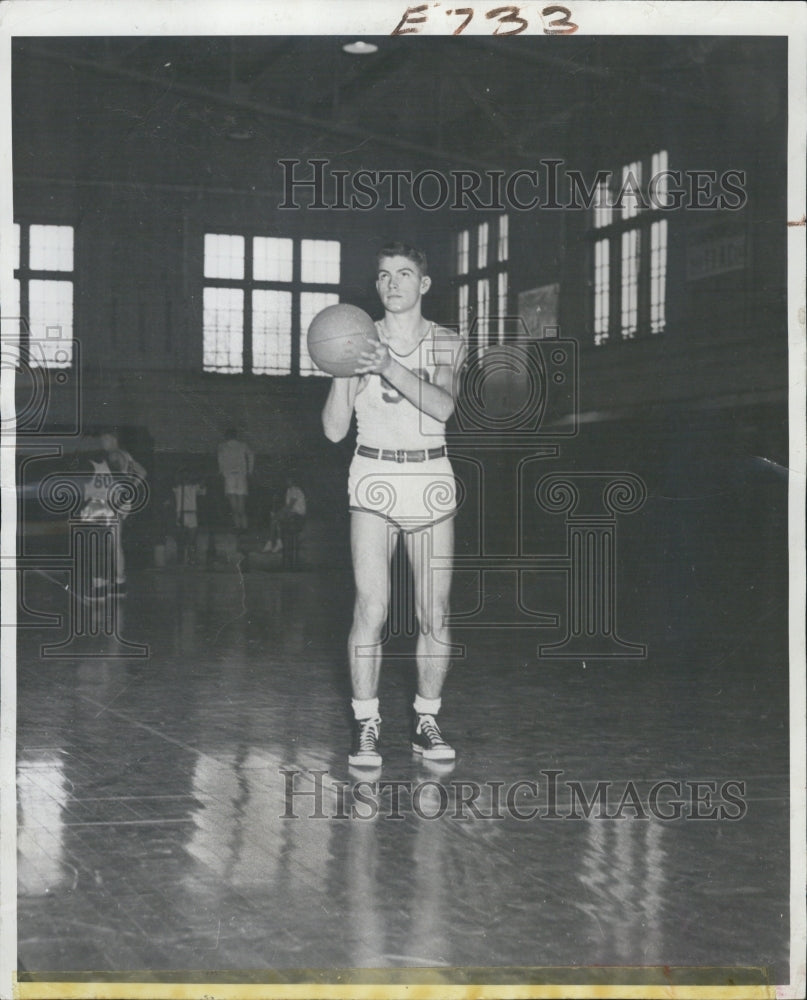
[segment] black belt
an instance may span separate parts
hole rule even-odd
[[[446,446],[425,450],[392,450],[372,448],[360,444],[357,449],[357,454],[366,457],[402,463],[407,462],[422,462],[428,459],[440,458],[446,456]]]

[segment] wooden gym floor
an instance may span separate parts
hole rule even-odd
[[[66,637],[65,625],[46,627],[35,614],[68,612],[68,594],[32,573],[26,574],[27,615],[18,636],[19,968],[23,974],[71,972],[249,970],[488,966],[709,966],[760,967],[768,982],[787,982],[789,954],[787,583],[782,559],[767,557],[761,541],[727,534],[710,547],[694,537],[682,571],[659,574],[658,526],[666,517],[650,504],[621,535],[619,626],[625,637],[648,644],[642,659],[555,659],[537,656],[537,643],[559,638],[563,628],[456,628],[455,639],[464,645],[444,690],[443,728],[459,751],[454,769],[430,770],[407,749],[407,721],[413,681],[410,640],[394,636],[382,675],[384,772],[366,778],[403,781],[397,817],[388,791],[378,794],[379,815],[348,818],[360,776],[349,772],[345,644],[353,595],[347,570],[288,572],[135,571],[112,635],[70,647],[71,658],[42,651]],[[576,781],[590,798],[597,782],[607,782],[605,810],[622,818],[586,817],[570,797]],[[483,819],[462,809],[463,781],[480,785],[479,810],[490,814],[493,783],[502,789],[501,819]],[[563,582],[547,578],[525,599],[541,607],[562,604]],[[656,811],[682,801],[679,819],[659,818],[648,806],[650,788],[666,778]],[[453,610],[473,607],[475,582],[458,573]],[[551,771],[557,772],[556,819],[546,817]],[[505,581],[491,580],[488,606],[507,600]],[[506,809],[504,796],[518,781],[536,781],[538,797],[522,784]],[[120,641],[142,644],[148,655],[128,658]],[[297,793],[315,790],[315,772],[324,772],[320,799]],[[624,805],[629,784],[637,791],[639,809]]]

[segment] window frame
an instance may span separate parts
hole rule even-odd
[[[201,299],[203,303],[205,288],[241,289],[243,293],[242,360],[241,370],[236,372],[222,371],[205,367],[204,346],[204,320],[203,309],[201,320],[202,348],[201,368],[203,376],[255,378],[308,378],[326,374],[321,372],[301,369],[301,339],[305,334],[301,327],[301,304],[303,294],[309,292],[335,293],[341,303],[343,286],[343,242],[328,235],[318,236],[293,236],[268,232],[264,229],[242,227],[237,230],[226,225],[218,226],[212,224],[203,228],[201,242]],[[265,291],[291,292],[290,371],[254,372],[253,291]],[[244,238],[244,261],[243,278],[206,278],[204,274],[205,266],[205,240],[207,236],[236,236]],[[272,279],[258,279],[254,277],[254,240],[261,238],[289,239],[292,244],[292,267],[290,280]],[[339,248],[339,283],[326,282],[318,283],[302,280],[302,246],[304,241],[335,243]]]
[[[510,285],[509,274],[510,215],[506,212],[500,212],[495,215],[477,220],[455,233],[453,239],[453,270],[452,287],[453,299],[458,315],[458,330],[472,348],[482,353],[486,348],[505,341],[506,325],[503,320],[509,312]],[[487,308],[484,314],[479,311],[482,304]],[[472,322],[468,321],[473,310],[475,314]],[[480,250],[484,245],[484,264]],[[500,302],[503,287],[505,302]],[[475,340],[471,343],[471,331]],[[486,288],[486,296],[481,293]]]
[[[76,238],[77,228],[74,221],[27,218],[13,220],[19,232],[18,255],[12,278],[18,282],[19,344],[20,363],[18,370],[29,367],[45,372],[56,372],[74,369],[76,361],[74,347],[76,338],[75,329],[77,272],[76,261]],[[39,358],[32,351],[32,344],[43,343],[47,341],[33,336],[30,305],[31,301],[30,290],[31,283],[38,281],[52,283],[60,282],[71,286],[69,354],[63,362],[46,357]],[[72,269],[31,268],[30,264],[31,252],[31,229],[38,226],[45,228],[67,228],[71,230],[72,251]]]
[[[669,258],[669,210],[655,206],[648,196],[649,185],[655,173],[669,169],[669,152],[665,149],[655,149],[640,156],[634,156],[611,172],[608,186],[608,207],[598,206],[599,186],[594,205],[588,211],[588,225],[586,230],[588,287],[587,314],[588,344],[598,349],[629,342],[649,339],[670,331],[667,313],[667,282]],[[635,288],[635,326],[630,320],[634,310],[631,303],[625,303],[626,256],[623,247],[632,243],[631,233],[637,241]],[[634,171],[638,165],[640,173],[638,188],[645,205],[634,208],[634,200],[629,191],[621,207],[615,200],[625,181],[627,171]],[[604,282],[598,244],[605,244],[607,261]],[[603,298],[607,298],[606,329],[601,329]],[[656,232],[663,235],[654,246],[653,239],[655,223],[663,223]],[[666,189],[656,193],[663,195]]]

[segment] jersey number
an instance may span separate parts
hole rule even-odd
[[[111,474],[96,474],[94,477],[94,486],[96,489],[109,488],[112,483],[112,478]]]
[[[386,403],[395,404],[399,403],[404,397],[381,375],[382,386],[386,387],[382,389],[382,398]],[[411,370],[417,377],[426,382],[430,382],[430,376],[428,371],[424,369],[419,368]]]

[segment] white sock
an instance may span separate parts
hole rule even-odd
[[[352,699],[351,702],[355,719],[362,720],[378,716],[379,712],[379,699],[376,697],[368,699]]]
[[[414,709],[417,714],[422,714],[437,715],[441,706],[441,698],[428,699],[416,694],[414,701]]]

